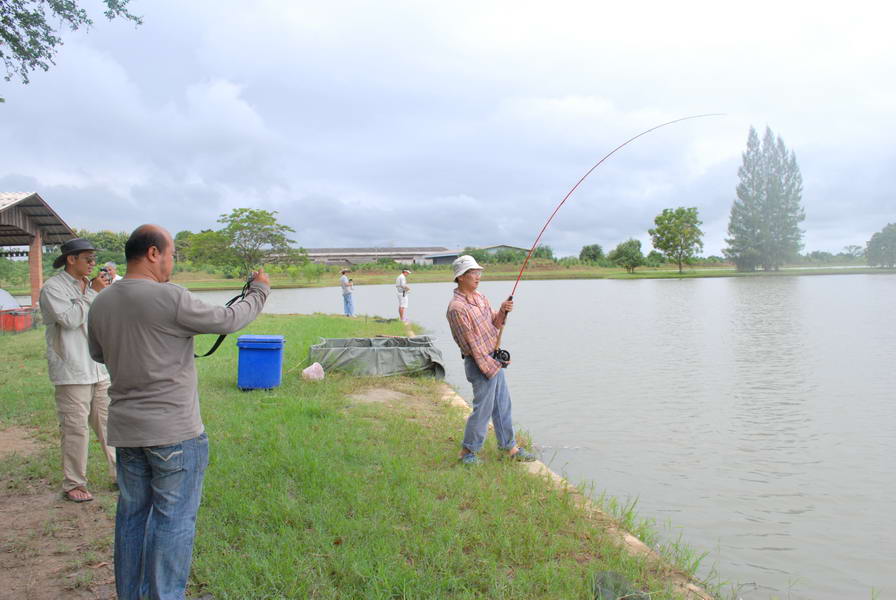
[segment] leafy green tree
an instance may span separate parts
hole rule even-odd
[[[462,255],[468,255],[474,258],[478,264],[487,264],[492,262],[492,256],[487,253],[486,251],[471,247],[465,247],[463,251],[462,250]]]
[[[653,246],[678,265],[679,273],[681,273],[683,264],[688,263],[703,249],[702,237],[703,233],[699,226],[703,223],[699,219],[696,207],[686,208],[680,207],[675,209],[664,209],[655,219],[655,228],[649,229]]]
[[[17,287],[26,285],[29,278],[29,263],[25,260],[11,260],[4,257],[0,257],[0,287]]]
[[[877,265],[888,268],[893,268],[896,264],[896,224],[892,223],[886,226],[879,232],[875,233],[867,243],[865,254],[868,264],[872,266]]]
[[[625,268],[628,273],[634,273],[635,268],[644,264],[644,257],[641,250],[641,244],[640,240],[630,239],[621,243],[613,250],[609,253],[608,258],[617,265]]]
[[[742,271],[753,271],[759,266],[766,270],[777,270],[785,261],[796,257],[802,247],[802,231],[798,226],[806,217],[801,205],[802,177],[793,152],[788,150],[780,137],[775,138],[771,130],[767,128],[761,144],[755,129],[750,127],[746,150],[742,156],[742,164],[738,171],[739,183],[736,189],[737,197],[732,207],[728,230],[730,237],[726,241],[729,246],[722,252]]]
[[[493,262],[498,263],[521,263],[525,258],[526,252],[506,248],[504,249],[499,249],[492,257]]]
[[[76,234],[91,241],[98,250],[103,250],[118,253],[123,255],[125,247],[129,234],[125,232],[113,232],[108,230],[104,230],[96,232],[90,232],[86,230],[78,230]]]
[[[89,240],[96,247],[97,263],[98,267],[109,261],[115,262],[121,265],[125,263],[125,255],[124,250],[125,244],[129,236],[127,232],[114,232],[107,230],[92,232],[85,230],[78,230],[75,235]]]
[[[851,258],[862,258],[864,255],[864,250],[861,246],[857,245],[846,245],[843,250],[843,254]]]
[[[188,230],[181,230],[174,236],[175,248],[175,258],[177,261],[186,260],[189,254],[188,250],[194,233]]]
[[[547,245],[542,244],[537,246],[532,254],[532,258],[540,258],[552,260],[555,260],[552,248]]]
[[[579,260],[586,262],[597,262],[604,258],[604,252],[602,248],[599,244],[590,244],[582,247],[579,256]]]
[[[324,265],[312,262],[309,262],[301,268],[303,275],[308,282],[319,282],[326,271],[326,266]]]
[[[86,10],[79,6],[77,0],[0,0],[0,57],[5,65],[7,82],[17,75],[25,85],[30,82],[29,73],[39,68],[46,71],[55,63],[53,59],[59,46],[64,45],[57,33],[57,28],[66,27],[73,31],[83,27],[90,27],[93,23]],[[130,13],[127,8],[129,0],[102,0],[106,6],[104,13],[109,20],[119,17],[142,25],[142,19]]]
[[[833,254],[829,252],[825,251],[813,251],[805,254],[805,259],[809,262],[828,264],[833,263],[835,258]]]
[[[666,260],[666,258],[663,254],[656,250],[651,250],[645,258],[645,266],[654,268],[662,266]]]
[[[295,249],[290,246],[295,241],[288,238],[286,234],[296,232],[292,227],[278,223],[276,219],[277,211],[268,211],[260,209],[236,208],[228,215],[221,215],[218,221],[226,226],[219,232],[227,238],[231,250],[238,259],[238,264],[246,272],[266,262],[304,262],[305,250]]]
[[[185,250],[185,258],[193,263],[221,267],[230,267],[239,263],[239,259],[230,246],[230,239],[222,231],[204,230],[190,236],[190,244]]]

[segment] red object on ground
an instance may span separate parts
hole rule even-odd
[[[27,330],[32,327],[32,312],[29,306],[17,309],[0,310],[0,330],[7,332],[19,332]]]

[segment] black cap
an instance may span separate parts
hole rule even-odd
[[[61,255],[54,260],[53,267],[57,269],[61,267],[65,264],[65,257],[68,255],[85,251],[94,251],[96,250],[90,241],[84,238],[74,238],[63,243],[60,248]]]

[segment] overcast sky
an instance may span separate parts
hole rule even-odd
[[[29,86],[11,80],[0,88],[0,191],[37,191],[73,229],[129,231],[143,222],[158,222],[172,231],[218,228],[217,216],[239,206],[276,210],[302,247],[530,245],[557,203],[597,160],[625,140],[654,125],[688,115],[722,111],[726,116],[686,121],[657,130],[626,147],[597,169],[561,210],[542,239],[560,255],[577,254],[584,244],[598,243],[608,250],[632,236],[650,248],[647,230],[664,207],[696,206],[704,223],[704,255],[721,254],[748,129],[770,127],[795,153],[804,178],[805,249],[838,252],[851,243],[863,246],[872,234],[895,220],[896,47],[892,33],[893,9],[881,2],[557,2],[333,2],[132,0],[132,10],[145,18],[143,26],[103,18],[98,2],[86,2],[96,24],[89,32],[68,33],[51,71],[35,73]]]

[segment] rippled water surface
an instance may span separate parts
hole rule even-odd
[[[846,275],[667,280],[528,281],[521,283],[503,342],[514,355],[508,376],[514,400],[515,423],[530,431],[553,469],[621,500],[637,498],[639,515],[672,525],[671,534],[708,553],[703,574],[714,564],[724,580],[744,583],[742,598],[852,599],[896,597],[896,343],[896,275]],[[448,378],[469,400],[470,394],[444,315],[454,284],[414,284],[408,315],[436,335],[447,361]],[[265,309],[270,312],[341,312],[339,289],[275,290]],[[358,313],[396,316],[393,286],[357,287],[354,302]],[[495,305],[510,292],[510,282],[483,282],[482,289]],[[203,293],[209,300],[224,302],[233,292]]]

